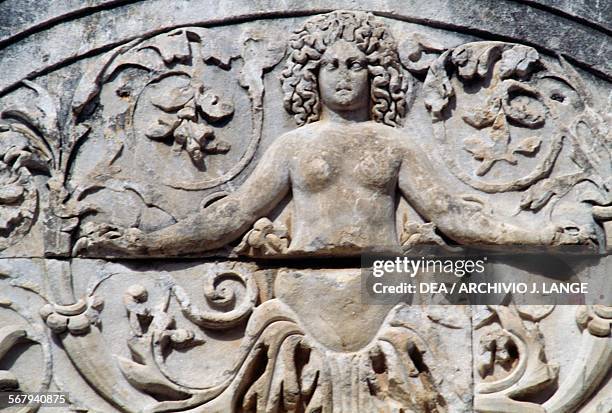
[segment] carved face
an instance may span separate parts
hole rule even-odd
[[[355,110],[361,108],[369,103],[368,97],[369,89],[367,62],[365,54],[357,48],[356,44],[340,40],[329,46],[321,58],[319,77],[319,85],[321,102],[332,110],[342,111]]]

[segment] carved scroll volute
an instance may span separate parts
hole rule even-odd
[[[611,334],[612,314],[612,306],[599,305],[579,306],[576,315],[578,325],[582,330],[582,339],[580,343],[580,350],[574,359],[573,364],[565,379],[561,382],[557,391],[544,405],[547,413],[562,413],[574,411],[588,399],[598,387],[612,368],[612,338]]]
[[[258,288],[252,275],[242,270],[220,266],[213,266],[205,273],[202,290],[206,303],[206,308],[197,305],[192,296],[194,291],[188,292],[182,287],[168,274],[164,275],[165,292],[162,301],[157,303],[150,299],[148,290],[140,284],[131,285],[124,294],[124,301],[131,327],[131,337],[128,344],[133,355],[132,360],[121,357],[118,358],[120,369],[130,384],[144,393],[153,395],[159,400],[164,400],[152,411],[166,411],[196,406],[206,402],[219,395],[230,383],[233,378],[233,374],[217,385],[205,388],[188,386],[165,365],[169,353],[176,350],[188,351],[189,348],[206,344],[206,330],[228,330],[246,321],[255,307],[258,295]],[[185,318],[194,324],[193,328],[176,328],[175,317],[169,313],[169,303],[175,300]]]
[[[483,380],[475,386],[474,410],[478,412],[496,413],[519,412],[538,412],[542,413],[546,411],[540,404],[518,400],[523,400],[553,385],[558,375],[558,367],[547,362],[544,350],[543,340],[536,324],[532,329],[527,329],[522,321],[522,317],[537,321],[547,316],[554,307],[550,306],[522,306],[526,307],[534,307],[537,313],[537,307],[550,307],[535,315],[532,308],[528,313],[513,305],[511,306],[490,306],[491,317],[496,317],[502,329],[483,337],[481,344],[481,362],[478,367],[478,371]],[[491,381],[487,379],[490,374],[494,374],[498,366],[503,368],[504,373]],[[481,322],[475,328],[482,327],[485,322]]]
[[[36,384],[29,382],[20,382],[16,374],[9,370],[0,370],[0,391],[41,392],[48,391],[52,380],[52,368],[51,347],[48,339],[41,327],[28,313],[27,309],[23,308],[2,296],[0,300],[0,311],[9,311],[18,314],[19,322],[13,323],[7,325],[3,323],[0,327],[0,362],[12,350],[24,344],[34,344],[41,347],[42,359],[38,361],[36,367],[39,377],[35,380]],[[22,407],[15,411],[19,413],[33,413],[39,410],[40,405],[31,405]]]
[[[267,32],[246,31],[239,37],[219,35],[216,31],[194,27],[174,30],[145,40],[141,39],[119,47],[100,58],[100,63],[84,76],[76,91],[72,106],[75,116],[83,116],[85,109],[94,111],[100,98],[115,100],[115,105],[102,110],[104,125],[122,138],[115,149],[117,157],[109,156],[99,166],[100,172],[114,163],[116,169],[122,163],[116,161],[122,157],[130,158],[137,169],[130,171],[132,176],[119,175],[124,180],[141,180],[174,188],[194,191],[213,188],[235,177],[252,159],[260,139],[262,126],[263,72],[277,64],[284,55],[285,44]],[[129,75],[129,69],[138,68],[138,80]],[[241,58],[243,63],[241,71],[233,61]],[[160,168],[150,168],[161,160]],[[109,89],[113,89],[114,93],[104,94]]]
[[[104,274],[91,282],[86,296],[70,304],[66,292],[55,298],[60,299],[66,304],[49,303],[40,309],[40,315],[48,327],[58,338],[75,367],[97,393],[122,412],[167,412],[187,409],[201,405],[220,395],[235,377],[236,366],[219,375],[223,380],[208,386],[191,386],[183,382],[183,378],[167,365],[168,357],[174,351],[188,352],[194,347],[207,344],[207,330],[228,330],[243,324],[249,317],[258,300],[258,288],[252,275],[246,269],[239,266],[209,265],[203,278],[201,292],[207,305],[203,306],[193,297],[194,291],[189,291],[182,287],[167,273],[160,274],[156,288],[162,290],[151,294],[148,288],[137,282],[126,288],[123,297],[129,328],[129,337],[125,343],[133,357],[129,358],[110,353],[105,343],[106,337],[102,330],[101,314],[104,310],[104,303],[99,292],[101,285],[119,275],[115,273]],[[172,314],[171,305],[182,312],[181,323],[192,323],[190,327],[177,327],[176,319],[181,313]],[[238,362],[246,355],[237,353]],[[67,270],[60,265],[55,271]],[[54,281],[62,282],[55,273]]]
[[[560,204],[573,203],[576,207],[571,217],[565,212],[566,221],[582,222],[585,242],[599,245],[602,252],[612,236],[609,232],[610,206],[612,199],[612,152],[608,144],[609,125],[603,108],[596,108],[589,90],[576,70],[560,56],[558,65],[543,57],[534,49],[524,45],[496,42],[474,42],[443,51],[430,66],[423,84],[424,102],[432,117],[435,139],[441,157],[451,172],[468,186],[488,194],[523,191],[516,210],[536,213],[543,209],[548,217],[555,217]],[[584,207],[585,202],[596,206]]]
[[[112,50],[90,64],[77,87],[72,104],[72,118],[77,126],[91,126],[91,132],[70,161],[72,195],[84,205],[94,204],[98,213],[96,217],[87,216],[86,222],[100,220],[121,227],[139,227],[148,231],[169,225],[197,209],[203,199],[233,191],[235,185],[221,186],[238,177],[253,159],[262,136],[263,118],[264,73],[281,61],[285,51],[285,40],[269,31],[246,29],[238,36],[223,34],[225,28],[205,29],[197,27],[175,29],[146,39],[138,39]],[[111,211],[111,204],[127,200],[135,206],[127,211]],[[87,228],[81,223],[80,236],[87,235]],[[79,244],[74,250],[75,255],[82,248]]]
[[[123,412],[133,413],[140,411],[140,406],[151,404],[151,400],[140,394],[123,389],[118,378],[118,369],[108,362],[112,359],[105,348],[102,336],[98,328],[99,314],[103,307],[103,301],[98,297],[92,295],[79,300],[75,303],[70,305],[47,304],[39,310],[41,316],[51,331],[58,336],[66,353],[78,371],[100,395]]]
[[[435,128],[436,136],[442,156],[453,173],[468,185],[485,192],[494,193],[526,188],[549,172],[561,148],[560,125],[555,126],[557,120],[552,116],[545,100],[532,77],[542,63],[539,55],[532,47],[495,42],[480,42],[466,44],[445,52],[432,64],[423,86],[425,103],[431,113],[435,124],[444,125],[458,132],[453,136],[447,135],[444,128]],[[492,180],[487,176],[496,163],[498,171],[505,170],[506,181]],[[460,80],[481,90],[473,96],[465,93]],[[451,99],[457,106],[456,112],[449,109]],[[514,168],[504,166],[516,165],[521,161],[520,167]]]

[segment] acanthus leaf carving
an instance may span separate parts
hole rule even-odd
[[[1,233],[0,248],[4,249],[20,241],[28,232],[32,226],[38,207],[39,191],[32,179],[34,174],[42,174],[56,177],[61,175],[60,154],[61,136],[55,101],[44,88],[29,80],[23,80],[24,86],[35,94],[32,102],[34,107],[14,106],[4,109],[1,114],[4,123],[0,124],[0,136],[2,140],[0,167],[0,176],[3,188],[0,194],[0,229]]]
[[[509,78],[513,76],[524,77],[528,75],[533,70],[533,66],[537,64],[540,59],[538,52],[534,48],[522,45],[515,45],[515,46],[504,51],[501,56],[500,69],[500,78]]]
[[[411,72],[417,75],[422,75],[426,74],[430,67],[440,54],[447,50],[447,47],[439,43],[434,39],[429,38],[418,33],[412,33],[409,37],[405,39],[398,44],[398,52],[403,66]]]
[[[498,59],[501,54],[503,44],[495,42],[484,42],[480,43],[462,45],[453,50],[451,56],[451,61],[457,68],[459,76],[467,80],[472,80],[476,78],[482,78],[486,76],[491,68],[494,61]]]
[[[430,371],[428,343],[413,329],[390,316],[370,343],[355,351],[335,351],[323,345],[295,311],[270,292],[268,301],[262,303],[255,277],[232,268],[218,268],[203,276],[204,304],[196,304],[191,291],[169,275],[159,276],[165,297],[158,303],[148,299],[149,287],[135,283],[125,291],[124,302],[130,329],[129,357],[105,354],[99,321],[102,303],[93,293],[72,305],[49,304],[41,309],[42,319],[59,337],[81,374],[113,405],[125,412],[138,411],[144,398],[147,411],[171,411],[195,408],[213,401],[225,391],[231,393],[232,408],[259,411],[346,411],[338,390],[349,389],[358,406],[352,410],[383,411],[404,408],[417,412],[444,411],[445,403],[437,388],[442,380]],[[463,86],[483,81],[491,93],[472,115],[456,116],[472,134],[462,141],[474,173],[455,174],[465,183],[486,193],[525,191],[519,207],[535,211],[570,193],[578,183],[591,182],[597,190],[581,193],[579,201],[591,201],[594,218],[610,222],[610,162],[604,118],[589,106],[568,128],[564,123],[554,134],[542,129],[563,123],[537,84],[548,68],[535,49],[522,45],[486,42],[450,48],[417,38],[417,48],[405,50],[404,68],[420,76],[429,71],[423,87],[425,103],[437,128],[455,115]],[[64,183],[72,149],[90,133],[85,109],[94,110],[94,97],[124,69],[146,66],[148,73],[139,92],[128,82],[113,91],[121,99],[150,104],[159,114],[144,134],[158,147],[165,144],[200,165],[206,156],[238,149],[217,137],[221,129],[243,113],[237,104],[203,81],[202,62],[221,70],[232,70],[236,59],[243,58],[239,84],[246,89],[251,103],[254,134],[243,157],[222,176],[196,182],[163,182],[168,187],[192,190],[211,188],[231,180],[251,159],[261,136],[264,84],[262,76],[285,56],[285,42],[256,31],[248,33],[229,50],[209,42],[204,29],[184,28],[121,46],[101,60],[102,72],[90,78],[97,84],[72,102],[77,125],[69,136],[52,129],[57,120],[38,124],[21,110],[9,110],[9,117],[27,121],[2,127],[9,141],[19,134],[65,136],[71,150],[55,166],[53,145],[30,149],[15,147],[2,156],[3,162],[17,170],[47,172],[58,224],[51,228],[69,237],[88,207],[74,203],[102,188],[139,193],[138,185],[117,183],[114,162],[131,143],[122,144],[107,169],[96,170],[96,184],[69,192]],[[518,410],[544,412],[546,407],[520,400],[541,389],[552,387],[557,379],[557,368],[546,360],[538,324],[551,309],[531,310],[513,306],[492,308],[490,319],[497,319],[501,328],[482,339],[483,362],[478,369],[483,382],[479,389],[477,411]],[[189,352],[209,343],[204,332],[240,331],[247,328],[234,364],[224,372],[224,380],[209,388],[185,385],[165,364],[167,356]],[[259,216],[234,231],[242,242],[230,253],[259,257],[290,255],[293,233],[275,221]],[[311,198],[344,167],[321,155],[328,153],[313,145],[318,157],[303,158],[306,174],[280,177],[274,186],[254,188],[276,200],[290,193]],[[355,159],[350,177],[364,181],[353,189],[373,190],[355,200],[355,210],[373,210],[379,207],[360,203],[381,194],[395,201],[397,176],[386,177],[381,165],[402,163],[379,148],[372,151],[365,144],[358,151],[377,153]],[[328,244],[322,236],[311,215],[298,223],[310,232],[306,251],[331,255],[357,252],[360,226],[373,224],[366,215],[337,231],[342,235]],[[440,234],[449,228],[447,221],[420,223],[405,221],[396,240],[407,249],[424,242],[447,246]],[[148,235],[142,229],[83,226],[84,236],[75,244],[74,255],[90,246],[88,237],[104,232],[105,241],[120,239],[127,252]],[[376,105],[396,105],[396,114],[378,113],[377,122],[399,128],[404,98],[398,62],[388,67],[393,97],[380,98]],[[576,317],[586,339],[609,337],[609,311],[602,307],[588,307]],[[528,175],[502,182],[489,181],[500,168],[512,167],[529,158],[539,161]],[[211,198],[200,206],[225,211],[225,219],[241,220],[240,204],[225,191],[231,202]],[[571,159],[581,171],[559,176],[551,172],[566,142],[572,143]],[[115,117],[119,140],[143,131],[132,124],[136,104]],[[11,183],[0,188],[0,205],[22,202],[26,190]],[[493,212],[480,213],[487,204],[475,198],[465,217],[491,217]],[[461,208],[461,200],[443,196],[435,198],[451,210]],[[270,155],[263,164],[270,179],[280,168]],[[380,45],[389,40],[381,26],[373,26]],[[249,216],[274,207],[269,201],[250,210]],[[331,130],[343,139],[358,131],[348,129]],[[123,377],[133,388],[114,393]],[[432,168],[401,176],[425,178]],[[554,238],[529,242],[544,244],[565,243]],[[335,22],[354,13],[340,11],[334,15]],[[285,78],[287,89],[296,86],[290,73]],[[322,39],[306,37],[305,41],[312,48]],[[211,213],[211,227],[224,224]],[[154,90],[168,78],[171,88]],[[600,360],[607,354],[600,343],[598,348]],[[380,130],[373,127],[367,131],[377,138]],[[578,228],[581,242],[590,236]],[[423,185],[423,192],[437,189],[432,185]],[[291,50],[297,62],[302,50]],[[148,206],[154,205],[150,197],[142,196]],[[50,101],[40,92],[44,108]],[[302,108],[294,101],[296,118]],[[340,197],[335,197],[333,206],[342,205]],[[319,70],[317,63],[309,62],[311,70]],[[40,111],[53,120],[50,109]],[[311,184],[315,190],[298,193]],[[505,242],[525,241],[511,236]],[[283,146],[298,154],[285,140]],[[146,396],[131,401],[131,394]],[[448,145],[447,136],[437,143]],[[383,192],[387,184],[395,192]],[[390,45],[389,58],[396,58]],[[431,212],[421,205],[420,212]]]
[[[257,338],[239,376],[239,381],[242,391],[237,402],[240,408],[258,412],[273,409],[283,409],[288,412],[311,411],[343,411],[348,404],[358,411],[390,411],[394,408],[409,408],[415,412],[445,412],[445,404],[437,390],[431,374],[423,360],[423,355],[427,350],[427,344],[421,342],[419,336],[394,318],[399,308],[393,310],[375,338],[367,347],[351,353],[336,352],[325,348],[299,326],[296,315],[280,301],[272,300],[257,308],[247,330],[250,335]],[[254,377],[251,373],[259,363],[263,363],[264,370]]]
[[[612,321],[612,311],[610,306],[604,305],[590,305],[588,306],[579,306],[576,310],[576,320],[582,331],[582,338],[579,351],[574,358],[574,361],[564,381],[560,382],[559,387],[553,396],[545,402],[543,406],[546,413],[560,413],[578,410],[579,406],[595,391],[608,374],[612,360],[612,350],[610,330],[610,325]],[[605,406],[606,402],[604,400],[600,405]]]
[[[465,183],[478,190],[493,193],[524,190],[518,206],[520,210],[536,212],[546,207],[548,216],[552,217],[561,201],[595,204],[590,218],[575,218],[590,221],[585,240],[602,250],[606,248],[604,232],[598,225],[608,228],[606,209],[612,201],[609,179],[612,173],[611,148],[606,144],[609,125],[593,106],[593,99],[580,75],[559,55],[560,70],[542,58],[536,50],[528,46],[497,42],[477,42],[459,46],[442,54],[430,67],[423,86],[425,105],[431,113],[436,137],[442,157],[453,174]],[[474,97],[483,94],[482,103],[466,114],[460,108],[464,101],[474,102]],[[477,162],[475,167],[454,151],[462,140],[463,148]],[[566,159],[571,160],[578,170],[555,174],[559,164],[567,165]],[[449,133],[461,126],[454,118],[461,118],[468,127],[465,133]],[[494,180],[492,176],[513,176],[505,181]],[[563,86],[548,90],[554,82]],[[565,159],[558,159],[562,152]],[[569,145],[569,151],[561,151]],[[528,169],[520,165],[530,165]],[[578,185],[586,182],[591,185]]]
[[[126,412],[142,411],[144,404],[138,404],[146,400],[146,411],[163,412],[199,406],[218,396],[231,382],[232,376],[217,385],[203,388],[181,384],[182,379],[166,367],[166,360],[173,351],[188,352],[192,348],[207,344],[205,329],[216,330],[228,330],[244,322],[249,316],[257,300],[258,290],[252,276],[237,268],[220,265],[211,267],[206,276],[202,288],[209,308],[198,307],[191,299],[188,292],[183,288],[167,273],[160,274],[160,288],[162,293],[158,301],[150,298],[148,289],[140,284],[133,284],[127,287],[123,296],[123,302],[127,315],[130,333],[126,343],[132,358],[109,354],[105,351],[98,351],[94,357],[87,356],[87,348],[103,349],[103,341],[99,319],[103,301],[95,294],[101,283],[117,274],[104,275],[90,284],[87,296],[70,305],[47,304],[41,308],[40,314],[47,325],[61,339],[66,351],[79,371],[105,399]],[[111,390],[120,381],[116,374],[121,374],[134,389],[148,397],[135,399],[129,396],[133,390],[125,389],[119,394]],[[192,323],[193,328],[178,327],[169,307],[172,301],[177,304],[186,320]],[[116,366],[109,364],[112,359],[116,359]]]

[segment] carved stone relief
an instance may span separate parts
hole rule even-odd
[[[506,36],[475,37],[476,30],[450,30],[399,17],[397,13],[324,8],[279,14],[147,28],[142,34],[24,80],[0,97],[0,250],[0,390],[67,392],[72,411],[111,412],[439,412],[603,412],[612,409],[609,393],[612,359],[610,290],[602,289],[599,302],[576,305],[523,305],[510,299],[503,305],[430,306],[404,302],[374,305],[363,302],[359,256],[377,247],[395,247],[409,252],[430,244],[458,253],[468,246],[519,252],[572,250],[590,254],[591,261],[570,275],[578,278],[612,271],[612,141],[610,133],[610,78],[542,44],[509,42]],[[47,407],[34,406],[10,411],[46,412]],[[530,272],[518,265],[501,270]]]

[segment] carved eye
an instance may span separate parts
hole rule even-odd
[[[563,101],[564,103],[565,98],[566,97],[559,93],[553,93],[550,97],[551,99],[562,103]]]
[[[363,64],[362,63],[358,61],[355,61],[351,63],[350,68],[352,70],[360,70],[364,68]]]
[[[338,63],[337,60],[333,60],[329,61],[323,61],[322,66],[324,69],[329,70],[333,70],[337,68],[338,67]]]

